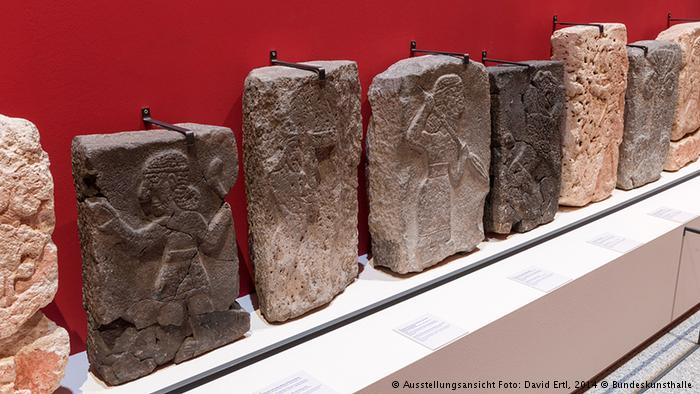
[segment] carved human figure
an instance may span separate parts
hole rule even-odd
[[[73,164],[78,202],[83,268],[84,304],[88,313],[88,358],[95,373],[108,384],[120,384],[151,373],[159,366],[173,361],[178,363],[238,339],[249,329],[249,316],[235,301],[238,294],[237,258],[230,206],[223,200],[236,177],[236,165],[225,167],[222,158],[236,158],[235,140],[229,129],[191,124],[186,126],[195,133],[195,144],[185,149],[180,135],[173,132],[130,132],[107,135],[78,136],[73,143]]]
[[[373,78],[368,94],[373,113],[367,132],[367,171],[369,206],[369,226],[372,243],[373,265],[386,267],[399,274],[422,271],[457,253],[472,251],[484,236],[483,219],[484,201],[489,189],[490,139],[490,102],[488,74],[482,64],[475,62],[464,63],[450,56],[428,55],[401,60]]]
[[[420,185],[418,212],[418,252],[423,255],[430,255],[439,245],[446,244],[450,248],[452,227],[450,215],[432,215],[434,211],[447,213],[451,211],[453,188],[461,182],[466,167],[470,167],[479,177],[488,179],[488,174],[484,166],[469,150],[467,145],[461,141],[455,128],[465,109],[464,89],[460,76],[453,74],[439,76],[435,82],[432,91],[425,94],[425,102],[414,117],[406,134],[406,139],[412,147],[426,154],[428,165],[427,175]]]
[[[189,166],[187,157],[180,152],[172,151],[155,155],[146,161],[142,174],[143,179],[137,197],[144,214],[148,221],[135,225],[129,224],[104,198],[87,202],[88,209],[93,210],[97,226],[101,231],[117,236],[129,245],[127,249],[133,251],[135,256],[143,249],[154,243],[163,244],[163,251],[159,259],[159,271],[153,280],[153,289],[162,301],[174,298],[188,298],[188,293],[179,293],[179,286],[189,274],[195,285],[186,287],[187,292],[207,286],[207,271],[200,254],[209,255],[226,235],[226,226],[230,224],[230,218],[225,209],[220,210],[209,223],[199,211],[200,205],[200,191],[189,182]]]

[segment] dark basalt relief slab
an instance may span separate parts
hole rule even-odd
[[[237,177],[237,159],[234,135],[228,128],[191,124],[183,124],[195,133],[195,145],[188,147],[179,133],[161,130],[78,136],[72,141],[73,171],[78,202],[80,235],[83,264],[83,298],[88,317],[87,353],[93,371],[108,384],[119,384],[147,375],[159,366],[171,362],[179,363],[240,338],[250,329],[249,315],[235,302],[239,285],[237,252],[230,206],[223,200]]]
[[[507,234],[513,231],[524,232],[553,220],[557,211],[561,182],[561,136],[565,118],[565,92],[563,84],[564,72],[563,63],[555,61],[526,61],[531,67],[517,66],[497,66],[488,68],[491,90],[492,159],[490,168],[491,178],[491,187],[486,207],[484,220],[486,231]]]

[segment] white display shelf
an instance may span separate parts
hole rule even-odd
[[[644,244],[677,228],[681,224],[650,216],[649,212],[664,206],[698,213],[697,200],[700,190],[700,163],[694,163],[675,173],[664,173],[659,181],[631,191],[616,190],[609,199],[578,209],[561,208],[554,221],[523,234],[513,234],[503,239],[490,239],[480,244],[475,252],[454,258],[422,273],[400,277],[366,264],[357,281],[351,285],[328,306],[298,319],[282,324],[269,324],[253,308],[249,297],[241,298],[240,303],[251,312],[251,329],[245,338],[182,364],[168,366],[138,380],[117,387],[108,387],[90,374],[84,352],[71,356],[62,385],[74,392],[157,392],[170,389],[216,371],[235,360],[241,363],[236,370],[198,387],[191,385],[186,388],[204,392],[247,392],[259,390],[280,379],[302,370],[339,392],[356,391],[431,353],[429,349],[416,344],[391,330],[429,312],[472,332],[544,296],[544,292],[523,285],[507,278],[534,265],[575,280],[619,257],[620,253],[593,245],[586,241],[605,232],[615,233]],[[338,320],[388,299],[394,298],[456,272],[463,272],[485,260],[562,231],[576,223],[611,209],[655,190],[668,189],[618,211],[480,269],[373,313],[338,324]],[[261,354],[267,348],[271,354],[245,361],[246,356]],[[321,327],[323,334],[311,334],[312,340],[299,339]],[[289,342],[285,350],[275,351],[270,349]],[[667,188],[683,179],[688,180],[673,187]]]

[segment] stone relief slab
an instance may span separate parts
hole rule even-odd
[[[562,63],[557,61],[532,61],[527,63],[531,67],[515,66],[497,66],[488,68],[491,90],[491,118],[492,132],[491,187],[487,202],[484,220],[487,231],[503,234],[528,231],[539,225],[552,221],[557,211],[561,184],[561,139],[565,118],[564,68]]]
[[[357,257],[357,167],[360,161],[362,130],[360,107],[360,86],[356,63],[348,61],[315,61],[309,63],[326,68],[326,81],[320,81],[315,73],[281,66],[266,67],[252,70],[245,82],[243,110],[246,186],[251,254],[255,270],[255,284],[261,312],[268,321],[279,322],[294,318],[328,303],[357,277],[358,272]]]
[[[673,127],[671,134],[671,144],[664,169],[668,171],[675,171],[696,160],[700,154],[700,150],[698,146],[700,123],[700,78],[700,23],[683,23],[672,26],[658,35],[656,40],[667,40],[678,44],[682,50],[681,66],[678,81],[678,96]],[[691,138],[687,141],[683,141],[684,138]]]
[[[617,187],[627,190],[641,186],[659,179],[669,151],[669,145],[678,95],[678,77],[680,68],[682,53],[679,45],[669,41],[646,40],[633,43],[649,48],[646,57],[642,49],[633,47],[627,48],[629,64],[628,81],[625,100],[624,134],[620,148]]]
[[[63,376],[70,348],[67,332],[46,318],[39,310],[51,302],[58,288],[57,251],[51,239],[55,224],[53,189],[53,180],[50,172],[48,155],[42,150],[38,128],[27,120],[0,115],[0,241],[0,327],[0,392],[21,392],[50,393],[58,387]]]
[[[628,63],[626,47],[627,39],[626,29],[623,24],[605,23],[602,36],[597,28],[589,26],[574,26],[555,31],[551,37],[553,60],[561,60],[565,66],[565,85],[567,98],[566,123],[562,139],[562,181],[560,205],[581,206],[607,198],[616,186],[620,143],[623,135],[624,96],[626,91]]]
[[[92,370],[108,384],[120,384],[148,374],[161,365],[171,362],[179,363],[242,337],[249,330],[249,316],[236,302],[239,284],[237,251],[230,206],[223,200],[237,177],[237,159],[234,135],[228,128],[193,124],[181,124],[195,133],[195,144],[189,148],[179,133],[162,130],[79,136],[72,141],[73,171],[78,202],[79,224],[83,262],[83,285],[84,305],[88,314],[87,351]]]
[[[369,226],[372,238],[372,254],[375,265],[385,266],[398,273],[421,271],[458,252],[472,250],[484,239],[483,216],[485,198],[489,188],[490,137],[489,94],[488,76],[483,65],[474,62],[464,65],[461,60],[446,56],[429,55],[401,60],[374,78],[368,94],[373,114],[367,138],[368,166],[368,190],[370,202]]]
[[[666,40],[678,44],[682,50],[682,56],[678,82],[678,100],[671,137],[671,141],[677,141],[687,134],[697,131],[700,126],[700,91],[697,87],[700,82],[700,23],[684,23],[674,25],[663,31],[657,36],[657,40]]]
[[[49,170],[49,158],[40,145],[39,130],[29,121],[0,115],[0,240],[0,323],[0,339],[11,335],[40,309],[52,301],[57,289],[58,279],[56,247],[50,239],[55,223],[52,175]]]

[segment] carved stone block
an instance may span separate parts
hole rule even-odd
[[[682,53],[678,45],[669,41],[646,40],[633,43],[649,48],[646,57],[642,49],[633,47],[627,48],[629,64],[628,82],[625,100],[624,134],[620,148],[617,187],[627,190],[641,186],[659,179],[669,151],[669,145],[678,95],[677,85]]]
[[[483,240],[483,209],[489,186],[490,141],[489,92],[488,76],[483,65],[474,62],[464,65],[461,60],[445,56],[420,56],[399,61],[374,78],[368,94],[373,114],[367,138],[368,166],[368,188],[370,204],[369,226],[372,238],[372,252],[375,265],[385,266],[398,273],[421,271],[460,251],[470,251]]]
[[[497,66],[488,68],[491,91],[491,123],[492,127],[491,144],[491,187],[487,202],[484,222],[487,231],[503,234],[513,231],[524,232],[553,220],[558,208],[561,180],[561,136],[565,118],[564,68],[562,62],[548,61],[530,61],[530,67],[516,66]]]
[[[696,160],[700,154],[700,149],[698,145],[700,124],[700,78],[700,23],[683,23],[672,26],[658,35],[656,40],[668,40],[680,45],[682,52],[681,65],[678,80],[678,96],[673,127],[671,134],[671,144],[664,169],[670,171],[675,171]],[[690,141],[682,141],[683,138],[690,138]]]
[[[10,336],[41,308],[49,304],[56,293],[58,280],[56,247],[50,239],[55,223],[54,210],[53,185],[48,156],[41,148],[38,129],[29,121],[0,115],[0,335],[0,339]]]
[[[243,99],[243,138],[245,150],[245,173],[251,254],[255,268],[255,285],[262,313],[268,321],[279,322],[294,318],[328,303],[357,277],[357,167],[360,160],[362,129],[360,110],[360,86],[356,63],[348,61],[315,61],[309,63],[326,68],[326,81],[320,81],[315,73],[286,67],[275,66],[255,69],[246,78]]]
[[[68,333],[44,316],[41,312],[37,312],[19,328],[17,332],[6,338],[0,339],[0,393],[53,393],[60,385],[68,359],[70,347]]]
[[[627,82],[628,61],[626,47],[627,39],[626,28],[623,24],[605,23],[602,36],[597,27],[585,26],[574,26],[555,31],[551,38],[553,54],[552,59],[563,61],[565,66],[566,109],[567,113],[565,129],[562,138],[562,182],[560,205],[581,206],[607,198],[616,186],[619,150],[624,128],[624,99]]]
[[[294,318],[328,303],[356,278],[358,272],[357,257],[357,168],[360,159],[362,131],[360,108],[360,86],[356,63],[348,61],[313,61],[312,64],[326,68],[326,80],[321,82],[313,72],[278,66],[260,68],[251,71],[245,82],[243,117],[243,127],[245,155],[245,174],[251,251],[255,272],[255,283],[261,312],[268,321],[279,322]]]
[[[53,191],[53,181],[49,168],[48,155],[42,150],[38,129],[29,121],[0,115],[0,393],[28,392],[39,393],[51,393],[58,387],[63,376],[70,346],[67,332],[42,315],[39,309],[49,304],[55,295],[58,285],[57,252],[51,238],[55,223]]]
[[[180,133],[162,130],[79,136],[73,139],[73,173],[78,201],[80,234],[83,263],[83,297],[88,316],[87,352],[93,371],[109,384],[120,384],[151,373],[157,367],[172,361],[179,363],[240,338],[249,330],[249,316],[236,302],[239,286],[237,251],[230,207],[224,200],[237,175],[237,159],[234,135],[228,128],[191,124],[182,124],[194,132],[196,142],[189,148]]]

